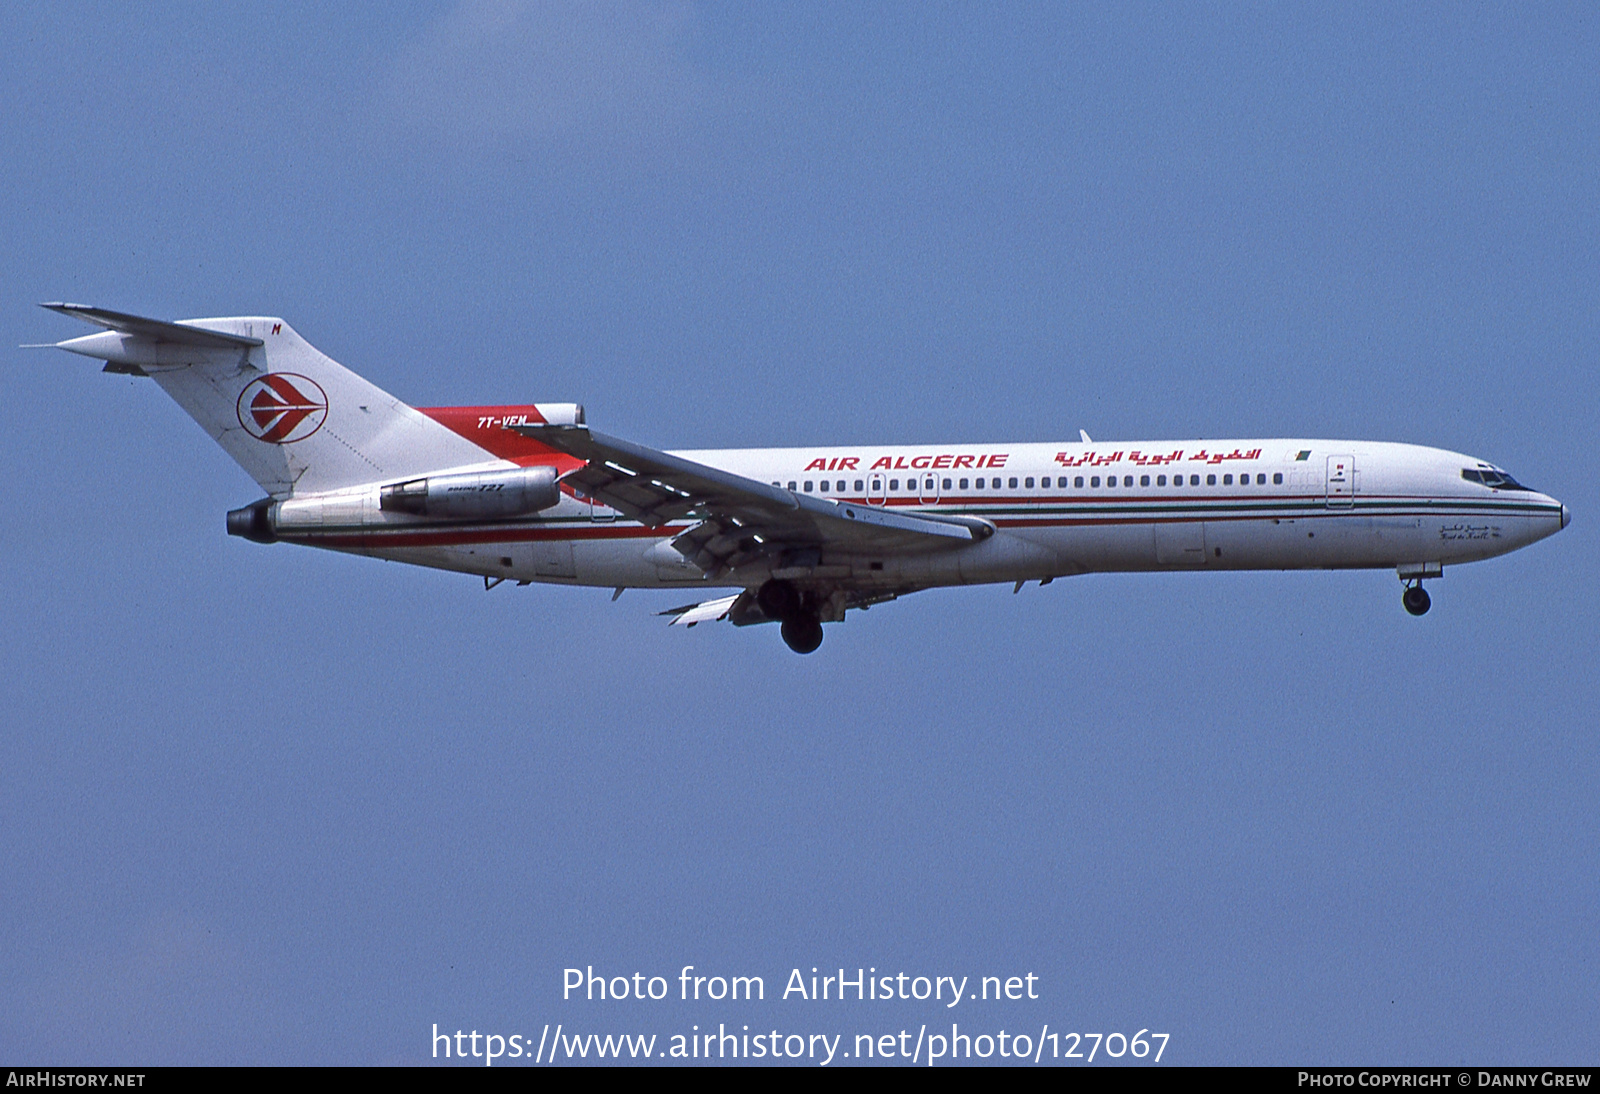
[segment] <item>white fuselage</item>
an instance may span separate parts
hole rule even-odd
[[[1492,465],[1447,450],[1382,442],[1269,439],[1255,440],[812,448],[681,451],[675,456],[835,503],[982,519],[996,529],[988,538],[947,550],[881,557],[823,552],[779,575],[864,591],[1034,580],[1101,571],[1393,568],[1414,576],[1434,576],[1443,566],[1494,557],[1551,535],[1567,523],[1565,507],[1547,495],[1526,489],[1494,488],[1463,478],[1462,472]],[[427,521],[380,509],[374,487],[292,499],[279,514],[279,535],[286,540],[491,577],[610,587],[712,587],[669,543],[693,518],[655,529],[621,518],[612,509],[566,494],[559,505],[523,519],[474,524]],[[771,562],[725,574],[715,586],[755,588],[777,571]]]

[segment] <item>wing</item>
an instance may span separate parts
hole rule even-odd
[[[794,563],[805,568],[817,566],[822,551],[856,554],[917,552],[955,548],[991,536],[994,527],[979,519],[900,514],[876,506],[810,497],[646,447],[593,432],[584,426],[531,425],[514,427],[518,432],[587,462],[561,480],[633,519],[655,528],[690,517],[698,522],[673,539],[673,547],[713,578],[759,558],[794,559],[814,551],[816,556]]]

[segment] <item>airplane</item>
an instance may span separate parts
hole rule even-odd
[[[820,647],[824,624],[926,588],[958,585],[1032,582],[1095,572],[1341,569],[1393,569],[1403,584],[1403,608],[1418,617],[1431,607],[1423,581],[1441,577],[1445,566],[1496,557],[1566,528],[1570,510],[1490,463],[1446,450],[1399,443],[1294,438],[1101,442],[1006,443],[661,451],[592,430],[578,403],[412,408],[318,352],[279,317],[238,317],[163,321],[78,304],[48,303],[45,307],[103,330],[48,345],[105,362],[104,371],[151,378],[249,473],[268,496],[226,514],[227,533],[259,543],[294,543],[478,575],[490,589],[507,580],[613,588],[689,589],[720,594],[660,614],[685,627],[723,619],[738,627],[776,621],[786,645],[802,655]]]

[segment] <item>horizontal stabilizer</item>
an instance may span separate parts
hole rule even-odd
[[[159,320],[83,305],[64,303],[44,303],[43,307],[111,330],[159,343],[176,344],[208,348],[254,347],[263,345],[263,339],[209,330],[182,323]]]

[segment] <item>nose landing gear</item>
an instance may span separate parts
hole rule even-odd
[[[1421,616],[1427,613],[1431,606],[1431,599],[1423,587],[1420,579],[1407,586],[1403,594],[1402,601],[1406,610],[1414,616]]]

